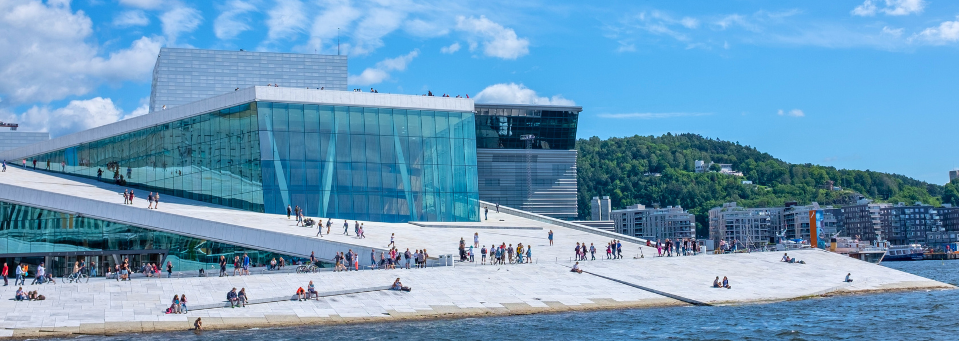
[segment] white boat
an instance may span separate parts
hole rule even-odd
[[[911,244],[909,245],[898,245],[889,247],[884,258],[887,261],[904,261],[923,260],[924,248],[919,244]]]
[[[886,254],[887,250],[886,242],[880,241],[873,243],[866,242],[847,237],[833,237],[830,242],[830,251],[846,255],[864,261],[876,264],[880,264]]]

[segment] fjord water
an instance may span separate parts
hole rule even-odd
[[[462,319],[332,326],[193,332],[159,333],[136,336],[141,341],[166,340],[271,340],[579,340],[664,339],[701,340],[798,340],[929,339],[944,340],[955,339],[959,329],[959,290],[934,290],[830,297],[766,304],[706,307],[675,307]],[[920,261],[916,262],[886,262],[885,266],[959,286],[959,261]],[[133,335],[94,338],[98,340],[129,340]]]

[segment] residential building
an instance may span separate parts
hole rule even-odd
[[[932,233],[939,232],[939,221],[937,211],[932,206],[918,202],[912,206],[908,206],[903,203],[899,203],[893,206],[883,208],[881,213],[884,239],[895,245],[918,244],[929,245],[930,240],[927,239],[927,233]]]
[[[611,201],[609,196],[598,197],[598,196],[591,199],[591,219],[594,221],[608,221],[612,219],[610,217],[611,213]]]
[[[694,165],[694,169],[696,173],[704,173],[709,171],[711,166],[715,164],[712,162],[707,163],[702,160],[695,160]],[[732,168],[732,164],[716,164],[720,168],[718,172],[722,174],[739,176],[743,176],[743,172],[734,171]]]
[[[884,240],[882,219],[889,213],[883,214],[883,209],[893,206],[891,204],[879,203],[873,203],[867,199],[860,199],[856,205],[844,206],[842,210],[845,231],[843,235],[866,241]]]
[[[738,206],[736,202],[725,203],[722,207],[713,208],[709,212],[709,238],[717,244],[723,239],[728,243],[740,243],[756,247],[761,247],[768,243],[775,243],[782,217],[783,208],[746,208]]]
[[[573,220],[578,216],[576,163],[577,155],[575,145],[578,117],[583,108],[576,106],[475,104],[476,128],[476,143],[480,198],[484,201],[497,203],[563,220]]]
[[[637,204],[620,210],[613,210],[610,215],[615,224],[617,233],[654,241],[669,239],[675,240],[695,237],[695,217],[679,206],[668,206],[664,208],[648,208],[641,204]]]
[[[933,213],[937,222],[936,228],[932,231],[927,232],[927,246],[940,250],[947,250],[945,245],[959,242],[959,207],[953,207],[948,204],[944,204],[943,207],[934,208]],[[957,251],[954,246],[950,246],[951,251]]]

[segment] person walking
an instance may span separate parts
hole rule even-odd
[[[154,209],[158,209],[159,197],[159,192],[156,192],[155,196],[154,194]]]
[[[484,209],[484,220],[488,220],[488,206],[485,206]]]
[[[44,263],[40,263],[40,265],[38,266],[35,278],[31,285],[38,284],[43,284],[44,277],[45,273]]]
[[[343,229],[343,234],[349,236],[348,231],[349,225],[347,220],[344,220],[343,225],[344,231]]]
[[[102,176],[103,172],[101,168],[98,168],[97,173],[97,177],[98,181],[102,181]]]
[[[4,282],[4,286],[7,286],[8,284],[8,275],[9,273],[8,264],[4,263],[2,270],[2,274],[1,272],[0,275],[2,275]]]
[[[249,269],[251,264],[251,260],[248,254],[244,253],[243,260],[243,271],[245,275],[250,275],[250,273]]]
[[[172,261],[168,261],[167,264],[167,266],[168,278],[172,278],[172,276],[173,266]]]
[[[551,230],[549,230],[548,235],[549,245],[551,246],[553,245],[554,235],[553,231]]]
[[[328,218],[326,226],[327,230],[327,235],[329,235],[331,230],[332,222],[332,218]]]
[[[593,243],[591,243],[589,249],[589,250],[591,254],[591,260],[596,260],[595,253],[596,253],[596,249]]]
[[[286,209],[288,218],[288,220],[291,218],[292,210],[291,206],[289,204]]]
[[[153,207],[153,192],[149,192],[148,197],[148,209],[152,209]]]
[[[318,231],[316,235],[317,236],[322,237],[323,235],[322,236],[323,229],[322,220],[320,220],[317,224]]]
[[[405,267],[406,269],[410,269],[410,258],[412,257],[412,253],[410,252],[409,248],[407,248],[404,254],[405,263]]]
[[[500,207],[499,203],[496,203],[495,206],[495,212],[498,213],[499,213],[499,205]]]
[[[226,271],[227,263],[225,257],[226,256],[221,255],[219,263],[220,267],[220,272],[219,277],[223,277],[226,276]]]
[[[2,162],[2,172],[5,172],[7,167],[6,166],[6,162],[4,159]]]
[[[479,240],[478,232],[475,232],[474,235],[474,247],[478,248],[478,244]]]
[[[15,286],[18,285],[22,285],[21,282],[25,276],[23,272],[23,265],[22,263],[17,265],[16,270]]]
[[[395,248],[395,233],[392,233],[390,238],[390,242],[387,246],[387,247],[394,246]]]

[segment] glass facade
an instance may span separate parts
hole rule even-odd
[[[252,211],[263,212],[263,199],[260,171],[260,152],[255,103],[249,103],[166,123],[36,156],[37,168],[96,178],[98,170],[103,170],[102,180],[109,181],[122,178],[127,186]]]
[[[477,148],[492,149],[526,149],[526,141],[521,140],[521,135],[533,134],[535,138],[532,148],[537,149],[575,150],[575,145],[578,117],[581,109],[573,107],[526,106],[522,105],[489,105],[475,104],[476,124]]]
[[[204,99],[231,92],[238,88],[246,88],[254,86],[278,85],[282,87],[319,89],[347,91],[347,56],[243,51],[206,50],[164,47],[160,50],[153,72],[150,102],[151,112]]]
[[[458,112],[263,102],[254,102],[191,117],[31,157],[40,169],[96,178],[98,170],[103,170],[102,181],[122,180],[128,186],[251,211],[284,214],[287,206],[300,206],[307,216],[387,222],[428,221],[478,221],[478,188],[474,115],[469,112]]]
[[[299,258],[211,241],[151,230],[134,226],[0,201],[0,252],[12,267],[13,256],[43,253],[62,256],[56,257],[48,256],[47,266],[55,275],[60,276],[72,272],[72,265],[78,258],[97,263],[98,275],[102,276],[106,269],[111,268],[124,258],[128,258],[135,270],[143,263],[172,262],[176,271],[205,269],[212,274],[217,273],[219,257],[224,255],[232,265],[234,256],[242,257],[245,252],[254,264],[268,264],[270,260],[281,256],[293,262]],[[30,269],[34,270],[39,261],[34,261]],[[122,251],[106,254],[99,251]]]
[[[391,222],[422,221],[478,221],[478,199],[475,138],[473,115],[468,112],[457,112],[259,102],[258,108],[264,199],[267,213],[285,213],[286,206],[299,206],[312,216]]]

